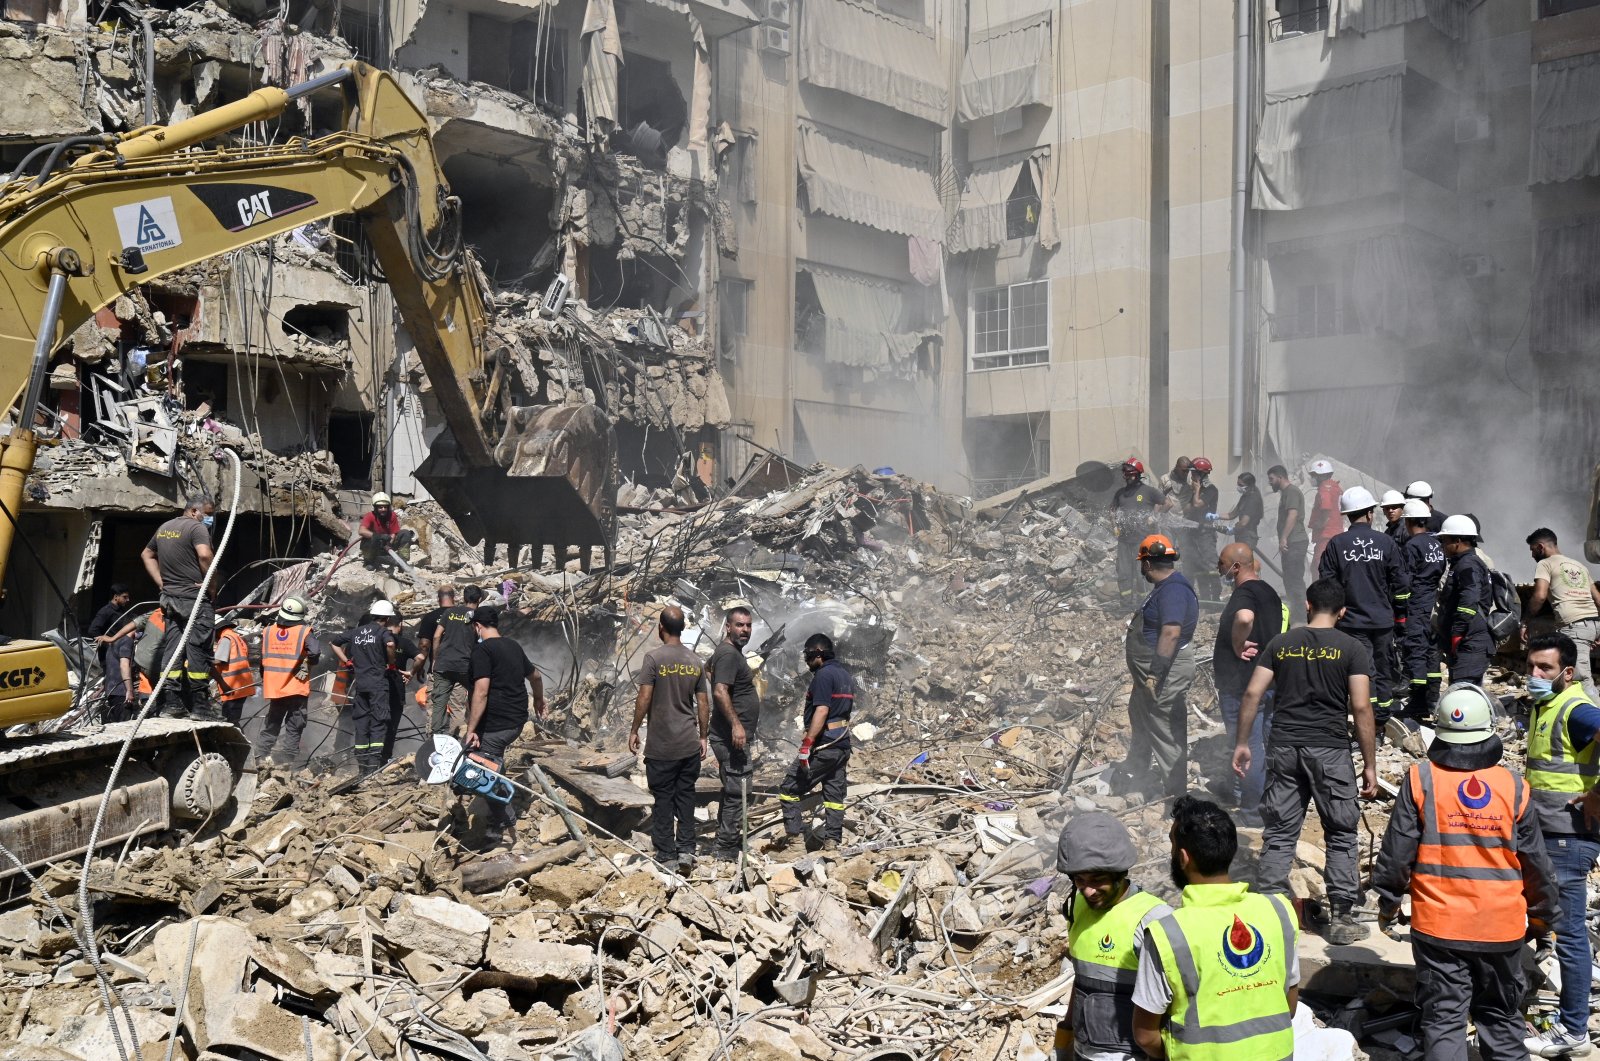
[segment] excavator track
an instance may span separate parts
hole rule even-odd
[[[134,722],[108,724],[94,732],[58,734],[0,741],[0,843],[28,868],[85,853],[109,772],[125,739],[134,731]],[[147,719],[139,727],[108,808],[97,846],[119,845],[132,837],[162,831],[185,822],[200,824],[225,812],[249,754],[249,743],[237,728],[225,722]],[[16,863],[0,854],[0,879],[17,872]]]

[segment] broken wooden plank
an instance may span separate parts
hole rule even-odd
[[[482,894],[499,889],[511,881],[528,876],[554,865],[572,860],[583,851],[583,845],[572,839],[554,848],[542,850],[530,855],[505,854],[491,859],[469,863],[460,868],[462,888],[474,894]]]

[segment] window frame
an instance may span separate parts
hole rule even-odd
[[[1048,277],[1016,283],[973,290],[968,306],[967,365],[969,372],[989,371],[1050,363],[1053,312]],[[1042,305],[1044,310],[1043,321],[1020,327],[1038,327],[1042,322],[1043,342],[1038,345],[1014,345],[1016,338],[1015,331],[1019,326],[1014,319],[1015,293],[1018,289],[1042,287],[1044,295]],[[1004,311],[1006,345],[1004,349],[978,351],[980,298],[1006,292]],[[984,331],[986,335],[996,334],[996,329],[991,328]],[[984,309],[983,313],[995,313],[994,309]]]

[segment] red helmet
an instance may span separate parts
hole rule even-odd
[[[1131,458],[1122,463],[1122,472],[1125,477],[1135,477],[1145,475],[1145,467],[1142,462],[1135,458]]]
[[[1191,464],[1191,470],[1202,474],[1209,475],[1213,470],[1213,464],[1209,459],[1202,456],[1194,458]]]
[[[1161,534],[1150,534],[1141,542],[1138,553],[1138,560],[1148,560],[1177,559],[1179,554],[1170,538]]]

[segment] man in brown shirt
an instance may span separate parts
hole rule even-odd
[[[165,625],[156,667],[168,667],[162,693],[161,715],[169,717],[192,717],[223,721],[225,716],[211,703],[210,690],[215,614],[210,600],[200,592],[214,555],[209,529],[213,521],[214,505],[208,497],[190,497],[181,516],[163,522],[141,554],[144,567],[160,592]],[[181,639],[191,616],[195,617],[186,642]]]
[[[1597,696],[1590,658],[1600,634],[1600,586],[1596,586],[1585,564],[1561,554],[1557,538],[1551,529],[1540,527],[1526,538],[1532,558],[1537,562],[1533,591],[1524,610],[1524,617],[1532,617],[1541,612],[1547,603],[1551,606],[1559,631],[1572,638],[1578,648],[1575,679],[1582,684],[1591,699]],[[1525,621],[1522,628],[1522,640],[1529,638]]]
[[[684,873],[693,865],[695,850],[695,783],[707,749],[710,704],[704,661],[680,641],[686,622],[681,608],[668,606],[659,614],[658,636],[663,645],[646,654],[638,675],[639,688],[628,742],[630,751],[639,755],[641,745],[639,730],[648,717],[649,727],[643,746],[648,785],[654,800],[651,829],[657,860]]]

